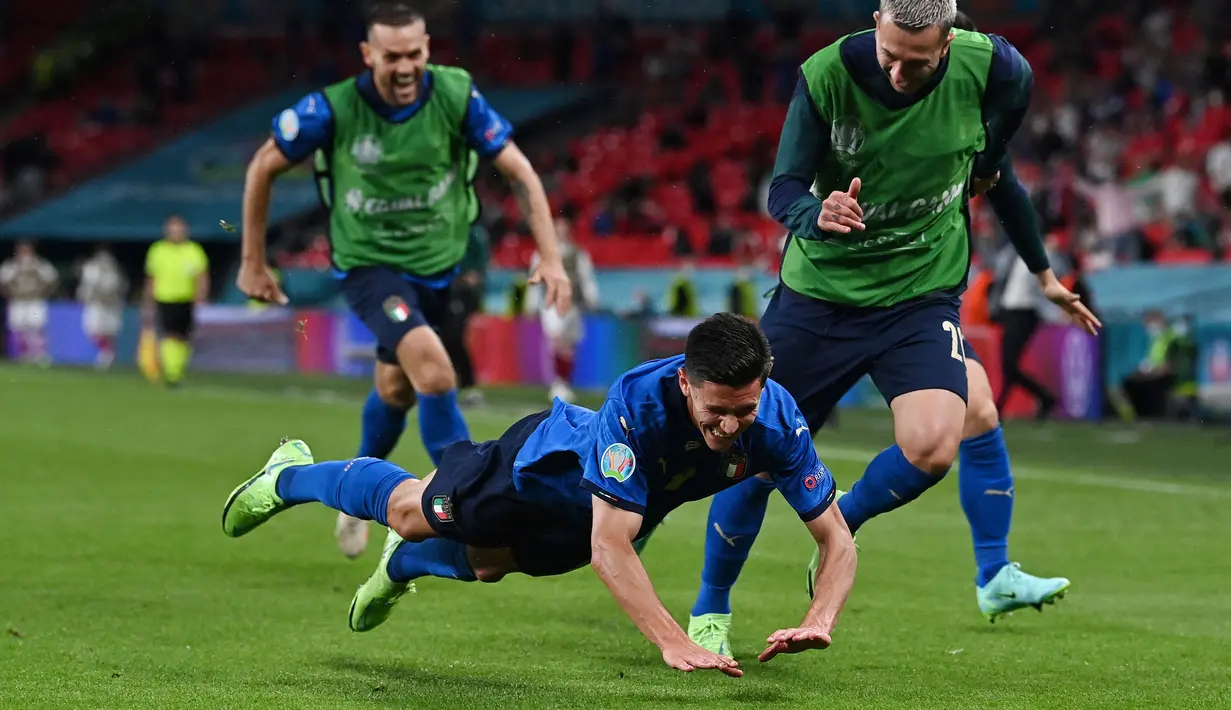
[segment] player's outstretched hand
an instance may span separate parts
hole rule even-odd
[[[862,221],[863,211],[858,201],[861,184],[860,178],[856,177],[852,181],[847,191],[833,191],[822,203],[822,210],[818,218],[818,226],[822,231],[834,232],[843,234],[850,233],[852,229],[864,231],[866,227]]]
[[[540,283],[544,284],[545,290],[545,297],[544,306],[549,307],[555,307],[557,313],[563,315],[570,309],[572,301],[572,286],[562,263],[558,261],[550,263],[540,262],[528,280],[528,284],[532,285]]]
[[[1041,277],[1041,285],[1045,296],[1051,301],[1065,310],[1074,323],[1092,335],[1096,335],[1102,325],[1100,321],[1081,301],[1080,296],[1072,292],[1053,275]]]
[[[737,661],[729,657],[713,653],[692,642],[676,647],[668,647],[662,651],[663,659],[671,668],[686,672],[691,672],[695,670],[716,669],[731,677],[741,677],[743,673]]]
[[[817,628],[805,628],[781,629],[767,638],[768,647],[758,657],[759,661],[764,662],[768,661],[780,653],[792,654],[814,649],[827,649],[831,644],[831,638],[829,634]]]
[[[246,295],[266,303],[273,303],[285,306],[289,301],[279,286],[276,279],[267,264],[257,264],[241,266],[237,279],[237,287]]]

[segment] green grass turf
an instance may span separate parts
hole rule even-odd
[[[1231,484],[1225,473],[1231,433],[1185,429],[1013,424],[1009,443],[1020,474],[1012,553],[1029,571],[1072,577],[1070,596],[1041,615],[1030,609],[990,626],[974,607],[970,543],[953,476],[916,503],[870,524],[861,532],[859,580],[830,650],[755,662],[767,633],[796,623],[806,607],[803,570],[811,545],[802,527],[778,497],[735,595],[734,647],[748,673],[742,680],[668,670],[587,569],[546,581],[513,577],[495,586],[424,580],[384,627],[363,636],[346,630],[348,601],[377,558],[376,543],[359,562],[342,559],[332,540],[333,513],[321,507],[297,508],[241,541],[221,534],[220,508],[228,492],[261,464],[283,434],[305,438],[320,458],[350,456],[356,444],[362,383],[286,378],[198,377],[179,392],[158,391],[132,375],[4,368],[0,370],[0,450],[4,453],[0,509],[0,685],[0,706],[15,708],[651,708],[662,707],[1025,708],[1228,707],[1227,662],[1231,657],[1231,596],[1226,593]],[[664,602],[679,621],[686,621],[702,563],[705,502],[679,509],[646,550],[645,562]],[[892,432],[884,414],[849,414],[817,443],[841,484],[849,485]],[[542,393],[518,391],[494,394],[495,405],[467,413],[475,437],[494,437],[517,416],[540,405]],[[395,460],[421,473],[426,464],[413,421]]]

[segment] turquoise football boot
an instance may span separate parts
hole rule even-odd
[[[1003,567],[986,585],[976,588],[977,602],[980,610],[992,624],[998,618],[1021,608],[1032,607],[1041,612],[1044,604],[1054,604],[1056,600],[1064,597],[1071,585],[1067,578],[1041,578],[1023,572],[1017,562]]]
[[[279,512],[289,507],[276,493],[276,482],[282,471],[291,466],[309,465],[315,463],[310,450],[303,441],[284,439],[259,472],[234,490],[226,501],[222,515],[223,532],[230,537],[240,537],[255,529]]]

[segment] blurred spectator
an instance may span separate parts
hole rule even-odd
[[[53,294],[58,282],[58,273],[51,263],[37,254],[32,242],[22,241],[17,244],[14,256],[0,265],[0,290],[7,302],[7,325],[16,334],[18,358],[22,362],[49,365],[51,361],[46,346],[44,331],[48,316],[48,298]]]
[[[1169,324],[1162,313],[1152,310],[1144,316],[1144,324],[1150,339],[1147,354],[1135,372],[1124,379],[1116,398],[1122,416],[1127,419],[1139,417],[1148,419],[1171,417],[1187,419],[1195,414],[1197,389],[1198,348],[1192,334],[1192,319],[1187,316]]]
[[[472,360],[466,340],[467,326],[472,316],[482,310],[482,301],[486,286],[486,278],[490,255],[490,238],[485,228],[479,223],[471,226],[466,252],[459,266],[459,273],[450,286],[447,323],[441,332],[442,340],[457,373],[459,394],[464,404],[472,406],[482,403],[482,394],[474,389],[477,384]]]
[[[83,330],[98,349],[96,364],[100,369],[109,369],[115,358],[115,340],[122,324],[124,307],[129,288],[128,279],[107,245],[103,244],[98,247],[93,255],[80,265],[77,298],[83,305],[82,320]]]

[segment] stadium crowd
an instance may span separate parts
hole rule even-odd
[[[709,26],[644,28],[613,17],[599,30],[505,33],[440,32],[433,47],[439,62],[467,56],[484,86],[550,81],[600,83],[619,87],[597,126],[563,126],[529,144],[556,210],[573,222],[573,233],[593,253],[597,266],[667,264],[685,257],[774,268],[782,230],[763,212],[778,130],[800,61],[839,34],[836,28],[817,29],[786,2],[775,23],[756,26],[739,17]],[[1033,110],[1013,147],[1021,180],[1030,188],[1052,242],[1089,271],[1118,261],[1201,262],[1224,258],[1231,250],[1231,37],[1218,23],[1202,23],[1210,4],[1199,2],[1107,4],[1098,2],[1060,3],[1035,25],[988,26],[1009,36],[1032,62],[1036,83]],[[349,27],[342,14],[308,26],[295,14],[268,20],[284,37],[279,43],[209,38],[181,17],[154,15],[128,51],[105,55],[99,66],[69,61],[70,53],[26,52],[11,30],[0,39],[5,78],[33,91],[53,77],[68,98],[25,103],[0,134],[0,208],[19,208],[82,179],[292,77],[320,85],[356,67]],[[502,180],[481,180],[485,227],[493,237],[495,264],[524,266],[533,248]],[[989,209],[975,204],[974,223],[984,261],[1002,245]],[[320,225],[309,223],[285,243],[297,252],[312,244]],[[310,49],[299,54],[276,52],[290,41]],[[25,7],[8,3],[6,13],[24,22]],[[225,85],[232,100],[219,102],[217,88]],[[272,63],[270,52],[289,59]]]

